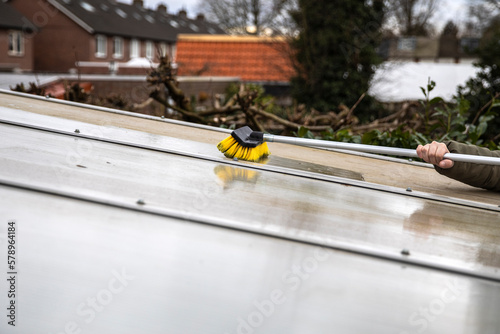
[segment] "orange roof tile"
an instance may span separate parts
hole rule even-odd
[[[276,38],[249,36],[203,35],[178,35],[177,52],[178,76],[215,76],[238,77],[243,81],[261,81],[288,82],[294,73],[289,54],[290,50],[287,41],[282,38]]]

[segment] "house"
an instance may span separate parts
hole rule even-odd
[[[391,36],[383,39],[378,49],[379,54],[384,60],[395,61],[427,62],[454,63],[471,63],[475,60],[475,56],[471,52],[479,46],[479,38],[465,37],[460,37],[444,34],[439,37],[403,36]]]
[[[34,67],[33,38],[30,38],[36,29],[31,29],[32,23],[18,11],[4,2],[0,2],[0,71],[32,71]]]
[[[145,8],[142,0],[133,0],[132,5],[110,0],[35,0],[31,1],[11,0],[6,2],[33,22],[32,28],[38,30],[34,37],[34,67],[35,71],[64,73],[71,72],[102,74],[108,73],[119,74],[142,74],[163,55],[175,56],[176,38],[179,33],[188,33],[220,34],[224,32],[215,25],[205,21],[202,14],[195,19],[189,19],[183,9],[176,15],[169,14],[165,5],[161,4],[154,10]]]
[[[207,78],[237,78],[239,82],[262,84],[267,94],[285,98],[289,102],[289,85],[290,79],[294,74],[288,41],[284,38],[279,37],[244,36],[189,34],[178,35],[176,62],[179,76],[197,77],[200,82]]]

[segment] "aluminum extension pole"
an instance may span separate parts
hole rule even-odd
[[[348,150],[369,153],[381,154],[397,156],[402,156],[414,158],[418,158],[416,150],[412,149],[398,148],[370,145],[321,140],[302,138],[290,137],[265,134],[263,135],[264,141],[311,147],[317,147]],[[451,153],[446,153],[444,156],[445,159],[449,159],[458,162],[466,162],[479,164],[500,165],[500,158],[471,155]]]

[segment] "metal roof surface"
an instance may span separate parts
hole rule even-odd
[[[485,201],[401,190],[394,187],[370,182],[372,176],[352,170],[343,171],[307,161],[307,149],[297,148],[295,161],[279,152],[265,165],[225,159],[217,150],[213,138],[225,138],[228,132],[90,107],[93,123],[74,119],[81,116],[82,107],[0,92],[0,198],[0,252],[6,253],[7,221],[17,221],[19,246],[19,325],[13,333],[64,331],[67,325],[91,333],[246,333],[307,333],[330,332],[333,327],[340,333],[410,333],[424,330],[429,333],[493,333],[500,325],[496,314],[500,303],[500,263],[499,258],[500,208]],[[371,158],[321,151],[317,154],[343,156],[360,162]],[[408,169],[421,169],[431,175],[432,169],[407,164]],[[399,163],[377,160],[389,170]],[[136,129],[120,125],[125,117]],[[1,280],[0,291],[6,291],[7,281]],[[0,330],[11,329],[3,320]],[[166,132],[156,134],[155,124]],[[63,105],[66,116],[56,111]],[[151,131],[141,131],[143,123]]]

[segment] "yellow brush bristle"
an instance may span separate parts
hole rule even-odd
[[[267,157],[270,153],[267,143],[263,143],[254,148],[246,147],[241,146],[232,136],[230,136],[218,143],[217,147],[226,157],[231,158],[235,158],[243,160],[257,162]]]

